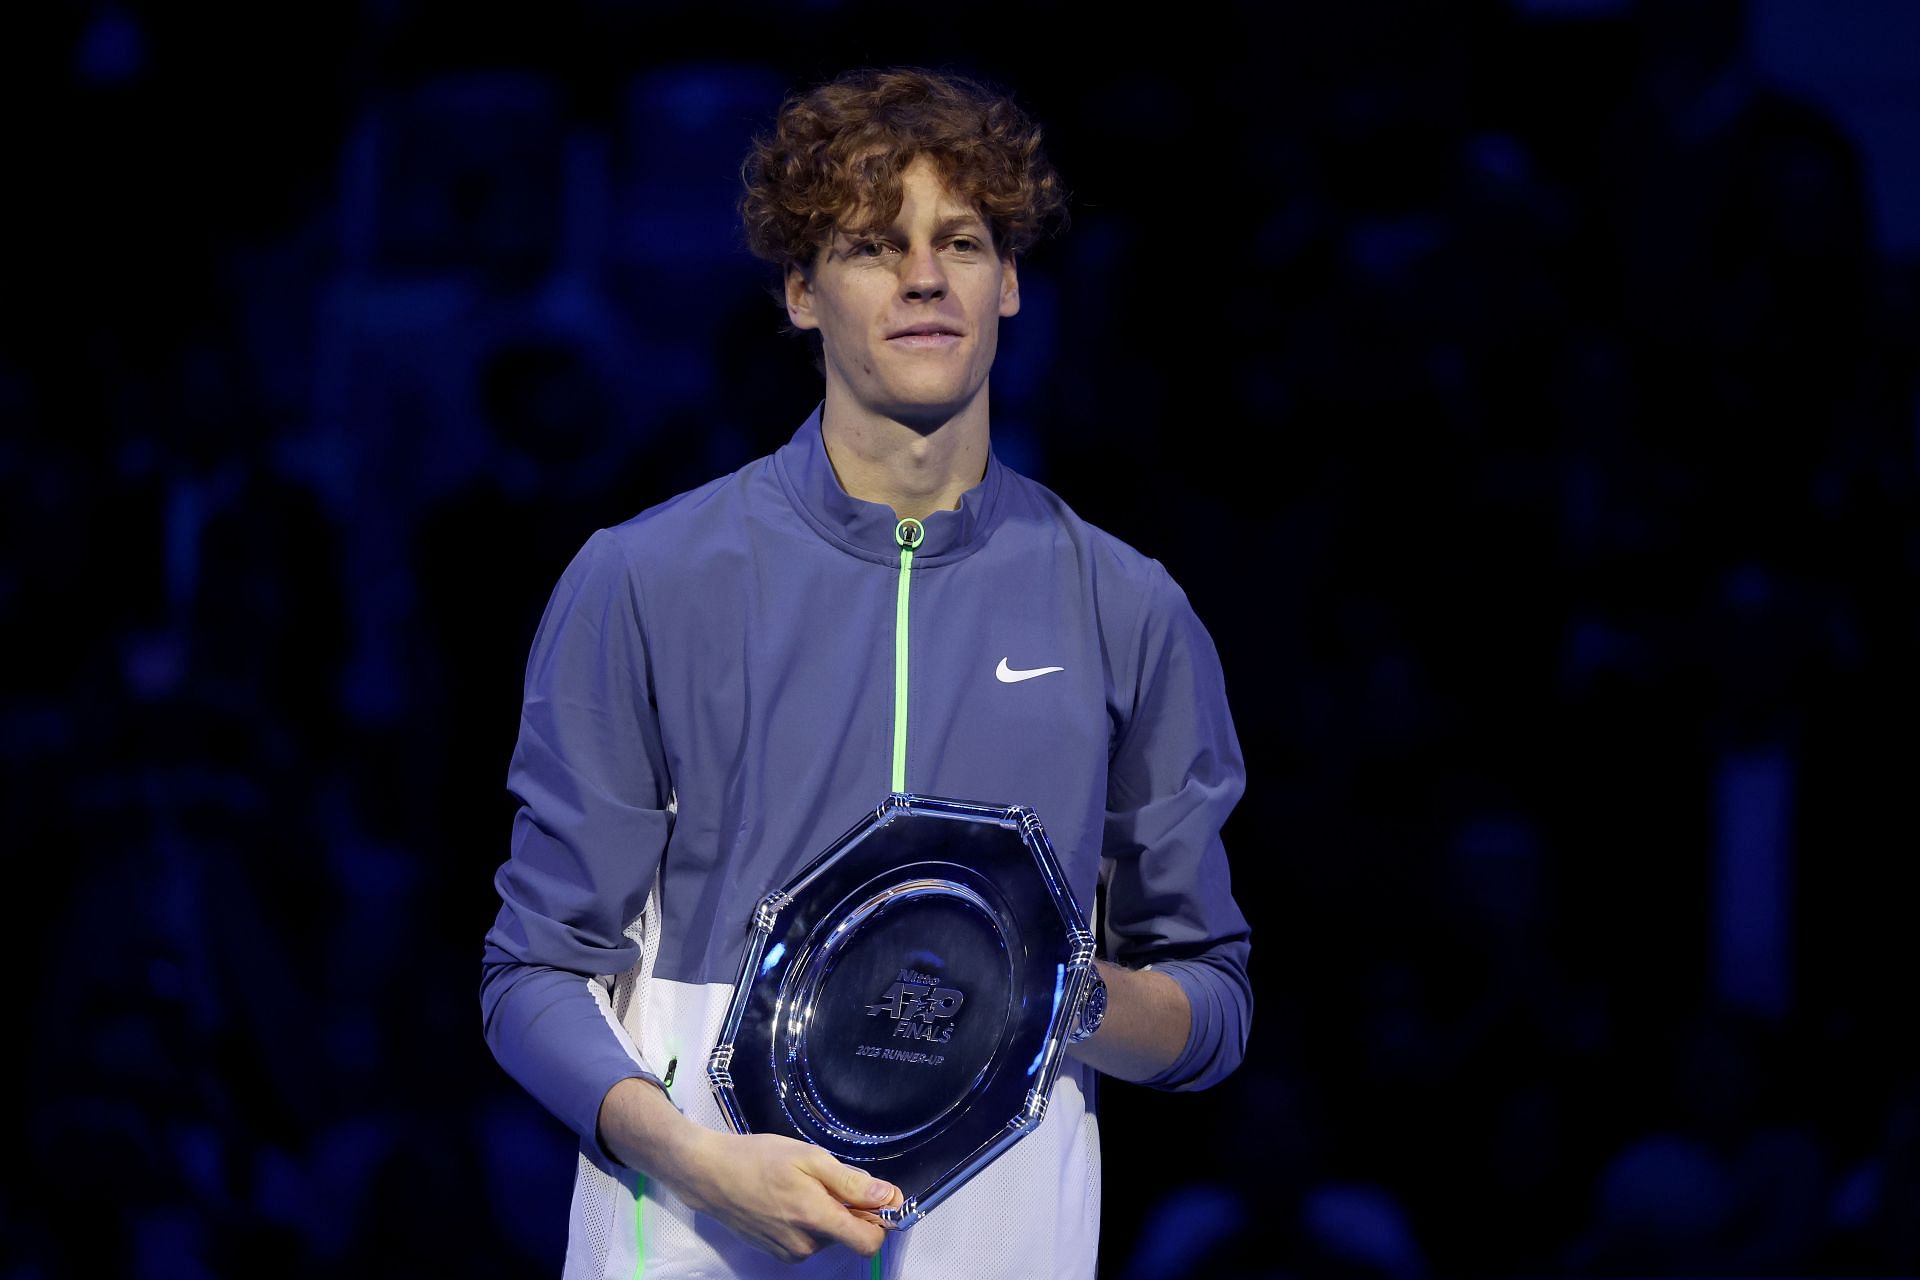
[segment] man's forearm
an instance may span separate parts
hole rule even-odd
[[[1189,1034],[1191,1013],[1186,995],[1171,977],[1149,970],[1132,970],[1103,961],[1095,962],[1107,985],[1107,1010],[1095,1035],[1069,1049],[1070,1054],[1103,1073],[1125,1080],[1149,1080],[1169,1068],[1182,1054]]]
[[[598,1131],[602,1148],[627,1167],[677,1186],[698,1165],[701,1145],[710,1132],[684,1116],[659,1087],[644,1079],[630,1078],[616,1083],[604,1096],[598,1116]]]

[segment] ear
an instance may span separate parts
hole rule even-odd
[[[819,321],[814,312],[814,294],[810,279],[798,265],[789,266],[785,279],[785,299],[790,322],[796,329],[810,330],[819,328]]]
[[[1002,258],[1003,271],[998,314],[1004,318],[1016,315],[1020,307],[1020,298],[1016,263],[1012,256]]]

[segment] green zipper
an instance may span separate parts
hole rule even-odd
[[[900,552],[896,599],[894,720],[891,790],[898,793],[906,792],[906,758],[907,746],[909,615],[910,571],[915,550],[924,540],[924,528],[918,520],[906,517],[896,524],[896,539]]]
[[[896,594],[894,727],[891,790],[896,793],[906,792],[906,767],[909,661],[909,601],[912,563],[915,550],[924,540],[924,528],[918,520],[906,517],[897,523],[895,532],[900,555]],[[883,1277],[889,1236],[882,1241],[882,1249],[871,1258],[869,1272],[870,1280],[879,1280]]]

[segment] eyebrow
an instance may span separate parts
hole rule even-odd
[[[940,220],[935,226],[935,237],[943,236],[960,231],[987,231],[987,223],[980,215],[972,213],[949,216]]]
[[[935,239],[961,232],[967,232],[990,238],[990,229],[986,220],[976,212],[950,215],[939,220],[932,231]],[[886,227],[875,227],[864,230],[853,230],[843,226],[835,227],[835,233],[852,241],[877,235],[894,233],[898,226],[897,220],[894,225]]]

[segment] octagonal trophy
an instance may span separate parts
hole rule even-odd
[[[890,1226],[907,1229],[1042,1120],[1073,1016],[1088,986],[1095,944],[1036,816],[1028,809],[894,793],[819,855],[787,885],[763,898],[754,911],[740,976],[707,1072],[722,1110],[734,1131],[780,1133],[810,1142],[901,1187],[903,1204],[877,1213]]]

